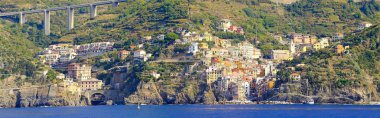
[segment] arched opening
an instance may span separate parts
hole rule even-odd
[[[91,97],[91,104],[94,105],[105,105],[106,98],[105,95],[104,95],[100,93],[94,93]]]

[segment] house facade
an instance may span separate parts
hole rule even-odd
[[[76,81],[81,81],[91,79],[91,71],[92,67],[88,65],[84,64],[74,63],[70,64],[68,66],[67,72],[68,70],[68,76],[69,78],[73,78]]]
[[[103,82],[100,80],[94,79],[90,79],[88,80],[84,80],[79,82],[80,84],[80,86],[82,91],[93,90],[98,90],[102,89],[103,86]]]
[[[288,50],[272,50],[271,52],[271,56],[273,60],[279,61],[286,60],[290,60],[291,58],[290,51]]]

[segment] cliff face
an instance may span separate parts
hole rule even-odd
[[[30,88],[22,88],[18,90],[4,90],[0,93],[2,97],[0,97],[0,107],[27,107],[46,106],[77,106],[81,105],[80,99],[79,95],[72,94],[68,94],[64,95],[62,90],[59,90],[59,87],[53,86],[49,86],[51,87]]]
[[[51,84],[53,85],[39,85],[41,86],[31,85],[28,86],[24,85],[19,87],[15,86],[13,87],[7,86],[9,87],[2,87],[5,89],[0,89],[0,107],[12,108],[15,107],[26,107],[47,106],[77,106],[81,105],[81,102],[80,96],[79,94],[71,93],[67,92],[66,90],[61,87],[60,87],[55,84]],[[2,80],[2,85],[3,83],[8,80]],[[82,105],[86,105],[88,104],[84,103]],[[10,82],[9,85],[13,85]]]
[[[148,82],[148,83],[140,82],[137,88],[137,91],[131,95],[129,97],[125,98],[125,102],[127,103],[138,104],[136,103],[153,104],[163,104],[163,100],[159,93],[158,92],[156,85],[152,82]]]
[[[158,83],[150,82],[144,83],[146,82],[140,82],[138,86],[136,91],[131,95],[126,97],[125,99],[125,103],[128,104],[134,104],[138,103],[149,104],[197,104],[201,103],[206,104],[216,104],[217,102],[214,93],[210,90],[206,90],[207,86],[198,83],[194,83],[185,87],[170,87],[163,85],[159,85]]]

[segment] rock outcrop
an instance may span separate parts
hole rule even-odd
[[[140,82],[138,86],[136,91],[131,95],[126,97],[125,99],[125,103],[128,104],[135,104],[139,103],[148,104],[216,104],[217,102],[214,94],[212,90],[206,89],[208,87],[197,82],[193,82],[185,87],[182,86],[178,87],[166,87],[166,85],[158,85],[157,83],[151,82]],[[193,80],[188,80],[191,81]]]
[[[144,83],[146,82],[141,82],[138,86],[137,91],[133,94],[126,98],[125,99],[125,103],[128,104],[135,104],[139,103],[150,104],[162,104],[164,103],[162,97],[161,97],[155,84],[152,82]]]
[[[0,107],[12,108],[13,107],[28,107],[47,106],[77,106],[81,105],[80,96],[81,95],[69,93],[55,85],[50,85],[52,86],[40,87],[33,87],[14,89],[6,89],[0,90]]]

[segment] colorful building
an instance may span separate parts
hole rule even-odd
[[[128,56],[129,54],[130,56],[130,51],[124,50],[122,50],[118,52],[118,58],[122,60],[126,59]]]
[[[81,86],[82,91],[91,90],[98,90],[102,89],[103,85],[103,82],[101,80],[95,79],[91,79],[87,80],[84,80],[79,82],[80,84],[80,88]]]
[[[337,45],[336,48],[336,53],[339,54],[343,53],[345,51],[345,47],[344,49],[343,45]]]
[[[273,60],[279,61],[286,60],[290,60],[292,58],[290,54],[290,51],[288,50],[272,50],[271,52],[271,56]]]
[[[70,64],[68,66],[67,72],[68,70],[68,76],[69,78],[73,78],[76,81],[81,81],[91,79],[91,69],[92,67],[88,65],[84,64],[74,63]]]

